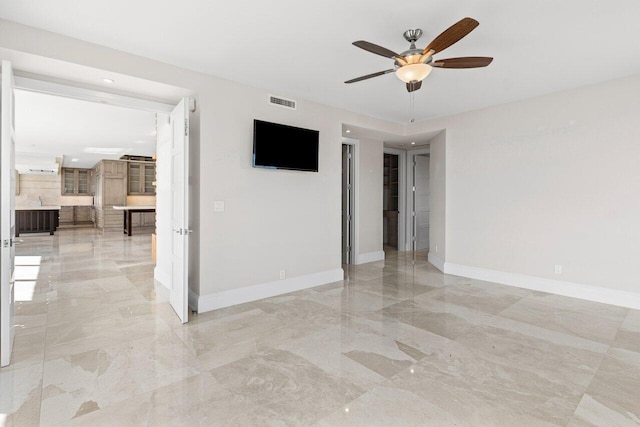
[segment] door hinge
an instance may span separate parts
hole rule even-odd
[[[4,241],[3,239],[3,246],[4,248],[8,248],[9,246],[9,240],[5,239]]]
[[[412,188],[413,193],[414,192],[416,191],[416,187],[414,185]]]
[[[189,135],[189,127],[188,120],[185,120],[185,135],[183,136],[188,137]]]
[[[351,159],[352,158],[352,154],[350,153],[348,153],[348,158]]]

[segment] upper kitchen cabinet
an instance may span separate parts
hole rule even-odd
[[[155,195],[155,164],[148,162],[129,162],[128,173],[128,195]]]
[[[91,169],[66,168],[62,168],[61,178],[62,180],[62,195],[91,195],[90,185],[91,179]]]

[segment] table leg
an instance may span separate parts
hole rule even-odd
[[[128,236],[131,236],[132,234],[132,211],[130,210],[128,210],[128,225],[129,223],[128,230]]]

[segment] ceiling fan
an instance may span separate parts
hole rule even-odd
[[[352,44],[368,51],[385,57],[394,59],[394,68],[370,74],[345,81],[348,84],[395,72],[398,78],[406,83],[406,88],[410,93],[421,88],[422,82],[429,74],[433,67],[459,69],[484,67],[492,63],[493,57],[465,57],[436,60],[432,57],[462,39],[480,24],[474,19],[467,17],[454,24],[438,36],[423,49],[416,48],[415,43],[423,34],[422,29],[411,29],[404,32],[403,36],[411,44],[409,49],[399,54],[378,45],[365,41],[357,41]]]

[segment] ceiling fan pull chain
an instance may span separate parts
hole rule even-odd
[[[410,114],[410,123],[414,123],[415,121],[415,103],[414,92],[410,92],[409,94],[410,98],[409,106]]]

